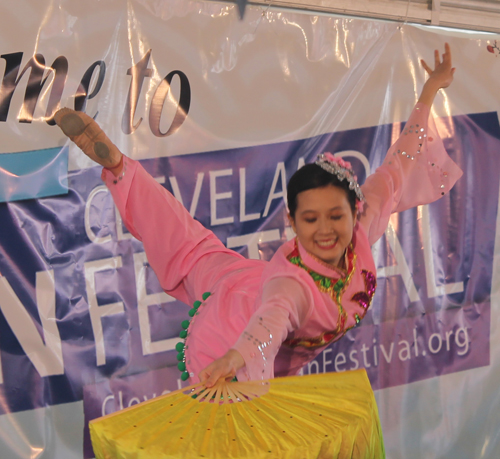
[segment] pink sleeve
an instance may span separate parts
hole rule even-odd
[[[274,359],[283,342],[292,331],[298,329],[307,319],[310,313],[309,308],[311,302],[306,291],[298,281],[290,277],[277,277],[264,284],[262,298],[262,304],[253,315],[240,337],[233,347],[242,355],[245,361],[245,367],[241,370],[247,379],[254,380],[274,378]]]
[[[163,289],[168,293],[188,304],[201,297],[203,291],[210,291],[214,284],[211,276],[216,270],[205,270],[204,277],[198,276],[195,268],[201,265],[199,261],[214,253],[229,253],[232,257],[243,257],[225,248],[213,233],[194,220],[178,200],[174,197],[149,174],[145,170],[139,163],[124,156],[124,174],[118,178],[105,168],[102,173],[102,178],[112,194],[115,203],[127,228],[136,238],[142,242],[150,265],[156,274]],[[188,282],[188,274],[192,278],[198,282]]]
[[[390,214],[435,201],[447,193],[462,174],[461,170],[451,159],[448,155],[432,118],[429,122],[429,106],[419,103],[415,107],[399,138],[390,148],[382,165],[366,181],[361,187],[366,199],[365,209],[360,219],[360,223],[364,226],[371,244],[375,243],[384,233],[389,222]]]

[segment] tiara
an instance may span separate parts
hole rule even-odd
[[[349,189],[355,192],[357,200],[357,207],[360,212],[362,211],[362,207],[365,200],[364,195],[357,181],[357,178],[350,163],[330,153],[320,153],[314,163],[319,166],[324,170],[336,176],[340,181],[347,180],[349,183]]]

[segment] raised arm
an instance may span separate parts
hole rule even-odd
[[[448,155],[432,118],[429,119],[430,109],[437,91],[451,84],[455,70],[452,66],[450,46],[446,43],[442,61],[440,59],[438,51],[435,51],[435,67],[433,71],[422,59],[422,65],[429,74],[418,101],[399,138],[390,148],[381,167],[368,177],[362,189],[366,199],[366,208],[359,220],[366,230],[371,244],[381,237],[388,225],[390,214],[435,201],[447,193],[463,173]]]

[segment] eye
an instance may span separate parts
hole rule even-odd
[[[343,215],[334,215],[336,216],[331,216],[330,218],[335,221],[337,221],[341,219],[342,219]]]
[[[304,218],[304,221],[307,223],[312,223],[316,222],[316,218],[310,217],[308,218]]]

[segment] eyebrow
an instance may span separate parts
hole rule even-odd
[[[300,212],[301,215],[307,213],[318,213],[319,211],[311,209],[307,209]],[[334,207],[326,210],[329,211],[343,210],[345,209],[341,206],[336,206]]]

